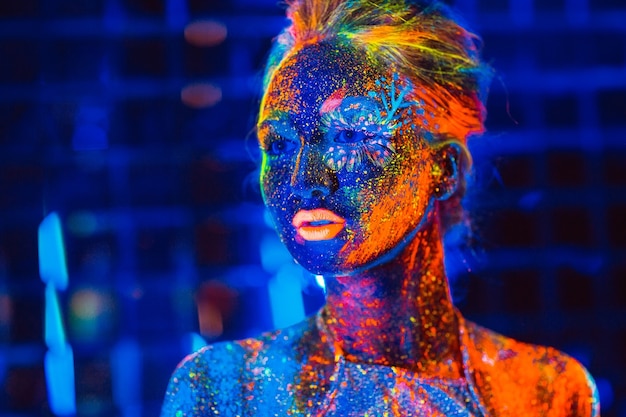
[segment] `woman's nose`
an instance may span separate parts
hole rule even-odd
[[[335,188],[332,176],[328,169],[324,163],[320,154],[309,147],[305,145],[300,150],[297,156],[296,161],[291,179],[291,185],[294,195],[307,199],[327,197]]]

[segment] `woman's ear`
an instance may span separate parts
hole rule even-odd
[[[452,142],[448,142],[434,149],[434,162],[432,171],[433,175],[434,195],[436,199],[442,201],[451,197],[458,189],[460,182],[459,173],[462,154],[462,150],[459,144]]]

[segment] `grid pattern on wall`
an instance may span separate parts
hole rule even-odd
[[[82,416],[156,416],[171,369],[203,338],[208,341],[247,337],[274,326],[271,302],[272,264],[286,259],[266,223],[256,180],[256,147],[252,130],[262,65],[272,38],[286,22],[274,1],[124,0],[26,0],[0,3],[0,251],[0,385],[0,414],[18,417],[50,415],[43,360],[46,349],[43,339],[44,291],[37,265],[37,227],[45,215],[55,210],[62,219],[70,285],[60,296],[68,338],[74,349],[77,408]],[[458,0],[454,5],[483,39],[485,57],[496,70],[489,101],[488,135],[473,142],[478,190],[471,208],[478,233],[473,247],[461,252],[469,267],[455,283],[455,301],[464,314],[481,324],[525,341],[556,346],[581,360],[595,377],[602,395],[604,416],[626,416],[626,150],[626,6],[617,0],[569,0],[531,1]],[[300,277],[305,313],[318,309],[324,294],[305,274]],[[121,382],[129,380],[136,382],[132,390]]]

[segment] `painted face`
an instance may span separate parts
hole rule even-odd
[[[432,169],[433,153],[423,138],[426,124],[422,107],[407,80],[391,70],[382,68],[367,59],[364,53],[329,43],[322,43],[305,47],[285,62],[272,79],[262,103],[258,129],[259,142],[263,152],[261,183],[263,197],[281,239],[295,259],[312,273],[327,275],[346,275],[390,259],[412,238],[430,210],[433,192]]]

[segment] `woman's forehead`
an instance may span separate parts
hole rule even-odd
[[[339,90],[343,90],[347,96],[356,96],[365,95],[375,87],[375,81],[381,77],[384,72],[380,66],[367,57],[365,52],[337,43],[320,43],[307,46],[286,59],[274,75],[266,91],[265,106],[271,107],[271,111],[293,112],[306,110],[318,111],[324,103]],[[270,109],[264,108],[263,113]]]

